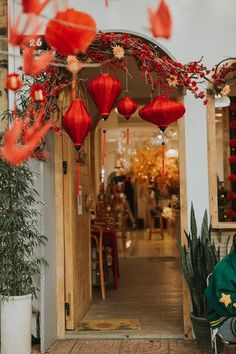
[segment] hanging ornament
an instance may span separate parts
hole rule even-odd
[[[106,130],[104,129],[102,133],[103,134],[102,137],[102,166],[104,167],[106,155]]]
[[[37,103],[41,103],[45,102],[46,97],[47,95],[45,90],[43,84],[34,84],[31,86],[31,90],[30,94],[33,101]]]
[[[72,101],[69,107],[62,120],[63,126],[68,134],[72,140],[76,149],[79,150],[85,139],[90,130],[92,123],[92,119],[90,116],[81,99],[75,98],[77,99],[72,100]]]
[[[168,125],[176,121],[183,116],[185,112],[185,108],[183,104],[169,99],[165,96],[160,95],[153,99],[152,101],[142,108],[138,112],[141,118],[145,120],[158,126],[163,133]]]
[[[153,37],[158,38],[162,37],[167,39],[170,38],[171,34],[172,26],[172,20],[169,8],[165,1],[166,0],[161,0],[156,12],[149,8],[148,7],[149,22],[150,20],[151,29],[153,36]]]
[[[46,0],[42,1],[38,0],[22,0],[22,8],[24,13],[31,13],[36,14],[36,15],[40,13],[43,9],[50,1],[51,0]]]
[[[129,128],[127,128],[126,131],[126,145],[129,145],[129,138],[130,140],[129,132]]]
[[[164,175],[165,145],[164,136],[163,134],[168,125],[176,121],[183,116],[185,112],[185,108],[183,104],[169,99],[165,96],[160,95],[153,99],[152,101],[142,108],[138,112],[141,118],[145,120],[158,126],[162,133],[162,175]]]
[[[88,85],[88,90],[98,109],[101,116],[103,120],[107,120],[107,119],[114,104],[120,94],[122,88],[119,80],[113,77],[106,73],[104,73],[90,81]]]
[[[125,117],[126,120],[128,120],[132,114],[136,111],[138,105],[137,104],[132,98],[128,97],[125,97],[118,103],[117,108],[118,112]]]
[[[15,91],[19,90],[22,86],[22,82],[19,74],[15,73],[12,73],[7,75],[7,78],[5,87],[8,89]]]
[[[49,45],[53,47],[59,52],[63,55],[75,55],[79,52],[85,52],[94,39],[96,35],[96,24],[93,18],[89,14],[82,12],[77,11],[73,9],[68,9],[62,12],[58,12],[54,18],[48,22],[45,35],[46,40]]]

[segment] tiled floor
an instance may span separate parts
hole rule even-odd
[[[93,304],[83,320],[138,319],[141,326],[141,331],[130,331],[128,334],[131,339],[150,338],[183,338],[182,299],[182,284],[180,280],[182,275],[180,267],[180,259],[177,257],[176,242],[166,231],[164,240],[161,240],[159,236],[153,236],[153,240],[150,241],[146,232],[135,232],[133,236],[133,241],[130,248],[126,252],[126,258],[120,258],[120,276],[119,287],[116,291],[111,283],[107,288],[107,300],[102,302],[99,288],[93,290]],[[68,331],[67,338],[74,339],[124,339],[128,337],[126,331],[106,331],[101,337],[101,332],[97,333],[93,331],[88,332]]]
[[[77,340],[57,341],[51,348],[48,352],[50,354],[205,354],[212,353],[212,351],[199,351],[196,346],[194,342],[190,341],[185,341],[180,339],[176,340],[175,339],[171,340],[164,339],[156,340],[130,340]],[[231,354],[236,353],[236,347],[230,347],[226,348],[222,354]]]

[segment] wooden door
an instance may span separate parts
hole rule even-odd
[[[64,175],[63,179],[64,201],[63,205],[64,213],[64,238],[65,260],[65,287],[66,319],[66,329],[73,330],[87,312],[91,304],[91,272],[90,268],[91,264],[90,257],[90,231],[89,212],[86,207],[86,198],[89,192],[89,160],[84,166],[80,168],[80,182],[82,189],[82,215],[78,215],[76,177],[76,153],[70,138],[65,134],[63,134],[63,153]],[[89,157],[89,142],[84,143],[86,154]]]

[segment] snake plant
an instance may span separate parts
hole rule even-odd
[[[208,217],[206,209],[205,211],[201,228],[201,233],[198,235],[196,220],[193,205],[191,205],[190,226],[190,230],[188,234],[185,230],[185,235],[187,239],[187,243],[185,246],[178,243],[178,247],[181,257],[183,273],[188,285],[192,302],[192,312],[194,316],[201,317],[205,317],[206,311],[206,307],[204,297],[204,290],[207,286],[207,277],[213,270],[219,258],[219,250],[217,250],[211,238],[211,226],[208,226]]]

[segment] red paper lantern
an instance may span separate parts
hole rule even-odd
[[[104,73],[90,81],[88,85],[88,90],[98,109],[101,116],[103,120],[107,119],[113,106],[119,95],[122,89],[120,81],[106,73]]]
[[[15,73],[10,73],[12,74],[8,74],[7,77],[6,84],[6,88],[11,90],[15,91],[19,90],[22,86],[22,82],[19,74]]]
[[[63,12],[58,12],[54,18],[48,22],[45,35],[46,40],[49,45],[53,47],[59,52],[63,55],[76,55],[80,51],[85,53],[88,47],[96,36],[96,24],[92,17],[88,14],[83,12],[76,11],[73,9],[68,9]]]
[[[129,97],[125,97],[118,103],[117,108],[119,113],[124,116],[126,120],[128,120],[132,114],[136,111],[137,107],[138,106],[136,102]]]
[[[31,87],[31,92],[30,94],[34,102],[38,103],[42,103],[45,102],[46,96],[47,95],[45,89],[44,91],[44,86],[41,84],[33,84]]]
[[[139,110],[139,114],[141,118],[145,120],[158,126],[162,130],[160,131],[165,131],[166,127],[170,124],[176,121],[183,116],[185,112],[185,108],[183,104],[169,99],[165,96],[157,96],[155,99]]]
[[[92,124],[92,119],[90,116],[81,99],[74,99],[71,103],[68,109],[63,118],[63,126],[68,134],[72,140],[76,149],[79,150],[85,139],[87,135],[88,134]]]

